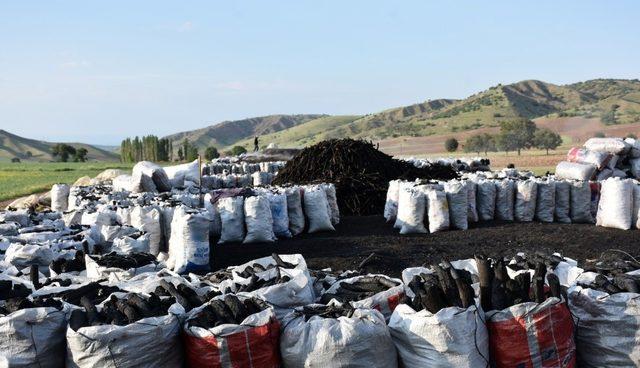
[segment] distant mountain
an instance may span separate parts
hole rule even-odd
[[[432,100],[412,105],[390,109],[377,113],[354,118],[337,120],[333,117],[321,119],[317,122],[310,122],[264,137],[263,142],[268,143],[271,139],[282,146],[301,146],[315,142],[319,139],[311,139],[302,131],[318,123],[330,121],[320,133],[322,137],[346,137],[370,139],[377,141],[402,137],[449,136],[464,132],[482,129],[495,129],[504,121],[524,118],[528,119],[578,117],[600,120],[604,125],[615,125],[640,122],[640,80],[599,79],[567,85],[557,85],[535,80],[528,80],[506,85],[497,85],[461,100],[447,99]]]
[[[327,115],[311,114],[305,114],[303,115],[274,115],[244,119],[233,121],[227,121],[196,130],[181,132],[167,136],[173,143],[175,149],[186,138],[190,143],[195,144],[198,148],[203,149],[209,146],[214,146],[218,148],[232,146],[237,142],[244,139],[251,139],[256,135],[260,136],[288,129],[312,120],[322,117]]]
[[[8,161],[15,157],[19,158],[22,161],[38,161],[40,162],[53,161],[54,159],[51,154],[51,148],[55,143],[24,138],[0,129],[0,161]],[[96,147],[88,144],[80,143],[66,143],[77,148],[83,147],[88,150],[87,157],[89,161],[118,161],[120,156],[113,152]]]

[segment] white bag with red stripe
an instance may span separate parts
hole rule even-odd
[[[445,308],[434,314],[424,309],[417,312],[407,304],[401,304],[394,311],[389,322],[390,332],[397,349],[402,366],[407,368],[418,367],[432,367],[471,368],[488,366],[489,361],[489,338],[481,311],[474,306],[465,309],[456,307]]]
[[[380,274],[370,274],[362,276],[357,276],[337,281],[324,293],[334,293],[339,289],[341,284],[346,283],[351,284],[365,277],[380,277],[393,282],[397,283],[397,286],[393,287],[381,292],[377,293],[370,297],[357,301],[350,302],[354,308],[373,309],[377,310],[384,315],[385,319],[389,319],[394,310],[404,295],[404,286],[401,280],[393,278]]]
[[[486,322],[490,338],[490,347],[492,367],[501,368],[513,367],[542,368],[554,367],[561,368],[576,368],[576,348],[574,340],[574,325],[569,309],[565,303],[558,298],[552,297],[541,303],[525,302],[502,310],[488,312]]]
[[[260,312],[249,316],[238,325],[234,324],[225,324],[207,329],[195,326],[189,326],[189,321],[185,322],[183,330],[183,337],[185,349],[186,361],[190,367],[232,368],[237,367],[250,367],[273,368],[280,367],[279,341],[280,333],[280,325],[277,319],[273,308],[268,308]],[[202,306],[190,312],[190,316],[194,316],[205,307]]]

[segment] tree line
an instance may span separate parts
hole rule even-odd
[[[154,161],[154,162],[163,161],[167,162],[172,161],[193,161],[197,159],[200,153],[197,146],[191,142],[186,137],[175,149],[172,141],[166,138],[158,138],[155,134],[141,137],[127,138],[122,141],[120,147],[120,156],[122,162]],[[216,147],[210,146],[204,150],[203,155],[206,160],[211,160],[221,156]],[[238,155],[246,152],[246,149],[240,146],[234,146],[226,155]]]
[[[76,148],[70,145],[62,143],[59,143],[52,146],[51,151],[52,155],[57,161],[64,162],[69,162],[70,160],[74,162],[85,162],[87,159],[87,154],[88,152],[86,148],[82,147],[76,149]],[[27,156],[30,157],[32,153],[28,152]]]
[[[486,156],[488,152],[494,152],[503,151],[507,153],[515,151],[519,156],[523,149],[537,148],[546,150],[547,155],[550,150],[554,150],[562,144],[562,138],[558,133],[546,128],[538,128],[534,122],[529,120],[515,120],[517,121],[502,122],[499,133],[493,135],[488,133],[483,133],[472,136],[467,139],[463,148],[465,152],[476,152],[479,156],[482,151]],[[450,152],[456,151],[458,147],[458,141],[454,138],[450,138],[445,141],[445,149]]]

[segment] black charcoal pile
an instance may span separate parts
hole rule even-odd
[[[129,295],[125,298],[118,298],[112,294],[108,301],[103,304],[102,308],[98,309],[94,303],[87,297],[80,298],[80,305],[84,308],[81,310],[77,309],[72,312],[69,323],[69,326],[75,331],[83,327],[110,324],[122,326],[133,323],[145,318],[163,316],[167,314],[169,308],[176,300],[172,298],[161,298],[152,292],[149,297],[136,294]]]
[[[353,316],[354,310],[348,303],[340,306],[334,305],[326,305],[316,304],[308,305],[296,310],[295,313],[299,315],[303,315],[307,322],[312,316],[318,316],[324,318],[329,318],[336,319],[341,317],[345,317],[349,318]]]
[[[276,185],[291,184],[308,184],[324,182],[330,182],[335,184],[340,212],[346,215],[365,215],[380,214],[384,206],[389,181],[401,178],[412,180],[417,178],[428,179],[446,180],[457,178],[458,174],[451,167],[435,163],[419,168],[408,162],[394,159],[390,156],[376,149],[372,143],[363,140],[343,139],[325,140],[303,150],[299,153],[281,169],[272,184]]]
[[[81,250],[77,251],[72,259],[60,258],[54,260],[50,263],[49,268],[57,274],[75,272],[80,272],[86,269],[85,259],[84,255],[86,254]]]
[[[547,273],[547,265],[539,259],[535,264],[533,278],[529,272],[522,272],[513,279],[508,275],[506,263],[503,259],[493,261],[480,254],[475,257],[478,270],[480,287],[480,300],[482,307],[485,311],[504,309],[520,303],[529,302],[543,303],[548,297],[566,298],[566,290],[561,287],[558,277],[553,273]],[[545,279],[550,289],[545,290]]]
[[[213,299],[208,303],[197,313],[186,322],[190,326],[194,326],[207,329],[226,324],[241,324],[247,317],[260,312],[268,308],[268,305],[262,300],[255,298],[247,298],[241,299],[234,295],[230,294],[221,299]]]
[[[188,311],[201,305],[208,299],[208,297],[202,297],[197,294],[197,292],[185,284],[180,283],[177,287],[171,283],[163,279],[159,280],[159,284],[154,293],[160,296],[170,296],[178,303],[184,307],[186,311]],[[209,298],[217,295],[220,293],[209,294]]]
[[[400,285],[400,283],[378,275],[373,276],[363,276],[351,283],[349,282],[340,282],[335,292],[329,293],[331,292],[324,293],[321,298],[321,303],[329,303],[333,298],[341,303],[345,303],[362,300],[371,297],[376,294]]]
[[[414,310],[419,311],[423,309],[435,314],[443,308],[452,307],[468,308],[469,306],[474,305],[474,291],[471,285],[473,281],[471,274],[467,271],[454,268],[449,262],[443,262],[444,266],[436,265],[432,266],[433,273],[423,273],[414,276],[408,285],[415,295],[408,303]]]
[[[126,255],[114,252],[113,252],[100,256],[90,256],[98,265],[111,268],[118,268],[126,270],[127,269],[141,267],[152,263],[156,263],[156,257],[148,253],[136,252],[132,252]]]

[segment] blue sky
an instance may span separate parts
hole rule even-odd
[[[160,1],[86,1],[0,1],[0,128],[23,136],[54,141],[82,141],[98,144],[117,144],[125,136],[149,134],[163,135],[208,125],[224,120],[283,113],[361,114],[435,98],[461,98],[499,83],[536,79],[561,84],[596,78],[640,78],[640,1],[453,1]]]

